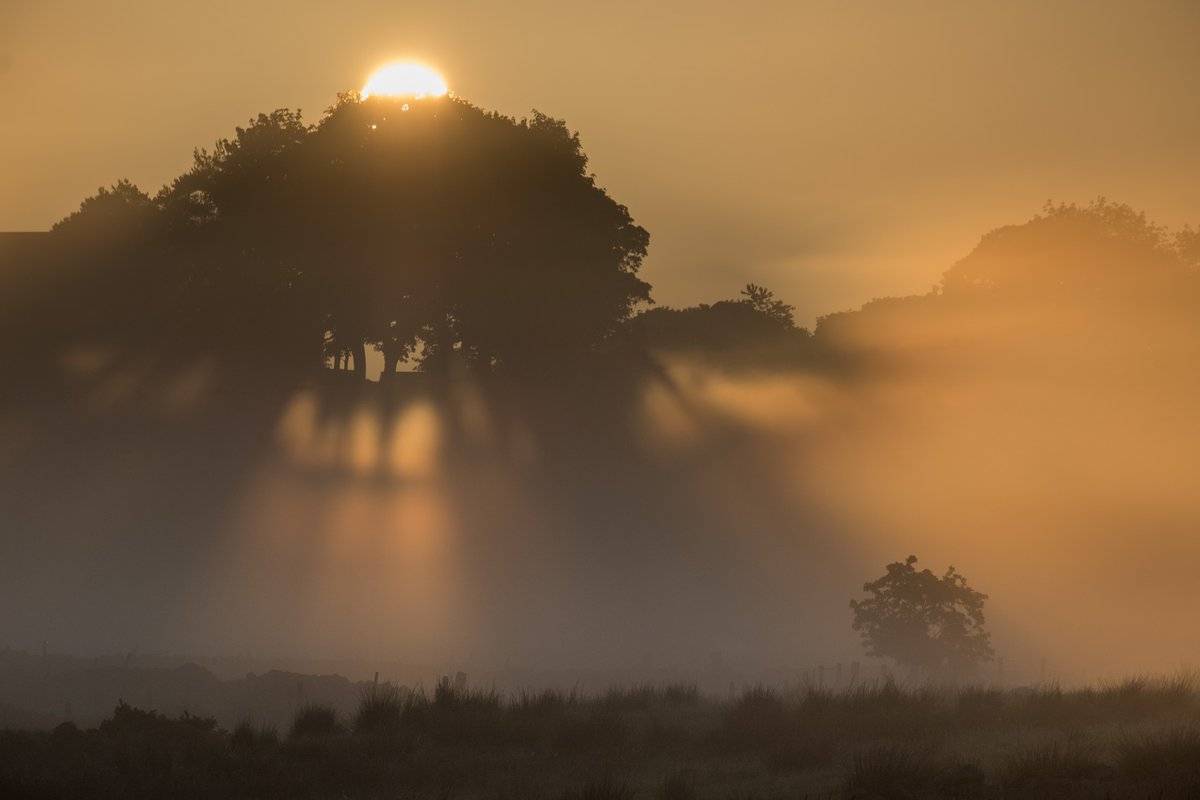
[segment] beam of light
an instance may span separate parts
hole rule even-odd
[[[426,97],[440,97],[448,94],[448,86],[443,76],[435,70],[425,65],[415,62],[393,62],[381,67],[371,74],[360,93],[363,100],[373,96],[400,97],[419,99]]]
[[[441,423],[435,409],[429,403],[415,403],[406,409],[395,424],[389,451],[389,464],[393,474],[411,479],[428,477],[436,468],[441,435]]]

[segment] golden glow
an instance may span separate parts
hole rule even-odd
[[[370,76],[360,92],[363,99],[373,96],[410,97],[415,99],[445,96],[448,92],[448,87],[443,76],[435,70],[423,64],[408,61],[390,63],[378,69]]]

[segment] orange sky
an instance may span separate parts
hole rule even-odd
[[[654,236],[646,272],[660,302],[686,303],[732,295],[748,280],[767,284],[797,306],[801,320],[878,296],[924,290],[988,228],[1028,218],[1047,199],[1085,201],[1102,194],[1139,207],[1166,224],[1200,223],[1200,5],[1193,0],[1130,2],[890,2],[598,3],[338,2],[213,2],[0,0],[0,226],[0,230],[45,229],[100,185],[127,176],[151,192],[188,165],[193,146],[208,145],[260,110],[299,105],[313,120],[340,89],[359,87],[372,68],[391,58],[418,57],[441,68],[457,95],[516,116],[536,107],[579,129],[599,179]]]

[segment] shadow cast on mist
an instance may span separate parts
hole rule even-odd
[[[400,653],[417,660],[472,657],[494,664],[510,657],[548,664],[625,665],[646,657],[705,660],[713,650],[757,650],[761,640],[796,649],[795,616],[761,587],[766,582],[816,609],[819,596],[844,596],[840,546],[798,503],[786,477],[773,471],[762,430],[693,397],[684,381],[656,360],[594,362],[544,380],[516,380],[464,370],[452,375],[409,373],[381,385],[328,369],[305,377],[208,364],[134,368],[116,359],[88,372],[69,364],[61,388],[7,404],[6,414],[21,431],[0,462],[11,536],[5,538],[3,599],[17,640],[71,641],[84,648],[253,649],[280,652]],[[687,435],[665,442],[654,433],[661,424],[645,407],[648,394],[670,398],[672,425]],[[825,623],[812,612],[813,629],[832,639],[841,622]],[[800,566],[771,570],[769,560]]]

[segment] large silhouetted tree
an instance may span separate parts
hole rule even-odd
[[[162,269],[163,219],[154,201],[131,182],[123,180],[85,199],[78,209],[54,226],[46,244],[37,295],[31,299],[28,311],[33,326],[24,333],[28,344],[42,343],[54,346],[63,341],[85,338],[127,348],[141,348],[153,339],[156,327],[164,322],[164,310],[158,300],[173,288],[174,277]]]
[[[197,284],[225,298],[211,306],[270,310],[261,326],[316,358],[329,351],[350,353],[356,373],[364,374],[365,347],[373,345],[383,351],[386,372],[419,349],[428,368],[455,356],[472,365],[519,371],[559,366],[603,344],[650,291],[635,275],[647,250],[648,234],[593,181],[579,139],[561,122],[537,113],[522,121],[483,111],[459,99],[429,99],[416,102],[342,95],[316,127],[304,127],[297,112],[281,111],[260,117],[210,153],[198,152],[195,166],[159,197],[171,214],[176,241],[187,241],[198,269]]]
[[[279,110],[259,116],[245,128],[237,128],[233,138],[219,141],[213,151],[197,151],[193,167],[161,191],[157,200],[166,217],[172,258],[181,275],[180,322],[190,340],[201,341],[227,355],[269,366],[317,363],[324,332],[321,291],[303,248],[304,227],[321,221],[303,218],[304,201],[298,194],[298,154],[310,133],[297,111]]]

